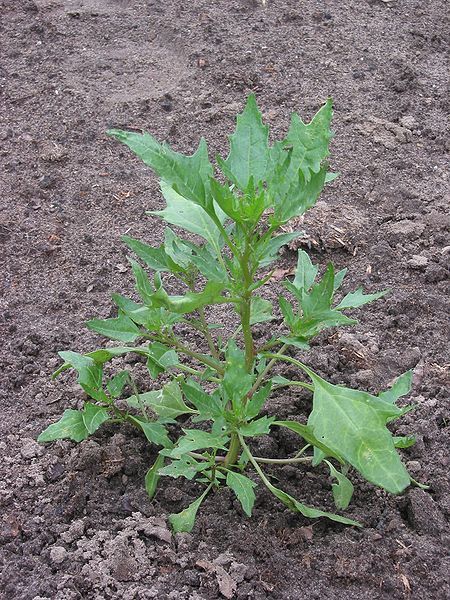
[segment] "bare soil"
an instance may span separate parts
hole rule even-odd
[[[255,0],[146,0],[0,0],[0,120],[2,283],[1,423],[0,550],[1,568],[0,598],[19,600],[139,599],[210,600],[218,598],[300,600],[442,599],[450,595],[448,550],[449,536],[448,291],[449,224],[446,120],[448,113],[448,22],[444,0],[341,0],[268,0],[265,7]],[[324,335],[307,360],[331,380],[376,392],[404,370],[415,367],[415,385],[410,399],[418,408],[395,425],[398,434],[416,433],[418,443],[402,453],[413,476],[431,487],[426,491],[414,487],[396,498],[360,481],[349,514],[366,525],[361,531],[324,521],[313,523],[290,513],[260,488],[253,519],[246,519],[227,490],[213,495],[205,503],[193,533],[171,536],[165,517],[183,508],[199,492],[194,485],[164,481],[153,503],[146,498],[142,480],[155,452],[135,430],[107,428],[79,445],[64,441],[43,448],[34,442],[40,431],[66,408],[79,406],[83,398],[70,375],[51,383],[59,349],[89,351],[101,341],[81,326],[87,318],[111,315],[110,292],[131,292],[132,281],[120,235],[127,233],[155,244],[162,240],[163,226],[143,211],[163,207],[156,180],[127,150],[105,136],[107,127],[142,128],[190,153],[203,134],[213,152],[225,152],[234,119],[249,92],[254,91],[275,136],[285,131],[293,109],[309,119],[329,94],[335,99],[335,113],[332,167],[342,173],[304,224],[315,261],[350,267],[348,287],[391,288],[390,296],[360,313],[357,329]],[[276,473],[285,489],[308,503],[330,508],[326,472],[286,467]],[[287,417],[305,409],[307,396],[291,394],[275,396],[267,410]],[[278,457],[295,449],[291,435],[261,440],[259,451]],[[280,268],[289,270],[296,264],[295,250],[284,252]],[[276,297],[276,283],[266,293]]]

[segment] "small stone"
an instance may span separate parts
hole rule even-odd
[[[422,468],[422,466],[420,462],[415,460],[411,460],[406,463],[407,470],[412,474],[410,475],[416,476],[421,472]]]
[[[413,269],[420,270],[425,269],[428,264],[429,261],[427,257],[420,255],[413,255],[411,259],[409,259],[407,263],[410,268]]]
[[[51,177],[47,175],[43,175],[39,180],[39,186],[43,189],[49,189],[55,186],[55,180]]]
[[[406,115],[401,118],[399,122],[401,126],[410,130],[416,129],[418,127],[418,123],[413,115]]]
[[[82,520],[77,520],[72,522],[68,530],[61,534],[61,539],[65,542],[69,544],[73,543],[75,541],[81,537],[84,533],[85,529],[85,522]]]
[[[56,564],[60,564],[66,559],[67,555],[67,551],[64,547],[60,546],[56,546],[50,549],[50,558],[52,562]]]
[[[25,438],[22,443],[22,446],[20,450],[21,454],[24,458],[29,459],[37,457],[41,455],[44,449],[34,440],[30,438]]]

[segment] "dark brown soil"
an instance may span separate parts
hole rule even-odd
[[[1,239],[3,248],[1,434],[1,598],[18,600],[139,599],[177,600],[238,599],[442,599],[450,595],[448,549],[449,483],[448,344],[448,175],[445,168],[448,67],[446,1],[268,0],[265,9],[257,0],[138,0],[0,0],[1,18]],[[332,167],[342,173],[306,222],[316,262],[349,266],[351,284],[372,290],[391,288],[391,295],[361,313],[357,329],[323,337],[308,360],[333,381],[376,391],[408,368],[417,367],[412,400],[418,408],[396,425],[398,433],[417,433],[417,444],[403,453],[413,477],[430,485],[428,492],[415,488],[396,498],[361,482],[347,515],[361,520],[366,527],[358,531],[327,522],[311,522],[291,514],[260,489],[253,519],[246,519],[227,490],[207,499],[193,534],[170,536],[165,518],[195,497],[196,487],[167,480],[151,504],[144,493],[143,478],[154,452],[134,430],[108,428],[80,445],[62,442],[41,448],[34,441],[39,432],[68,407],[76,407],[83,400],[71,376],[50,383],[58,349],[90,350],[100,341],[81,326],[88,317],[110,315],[110,292],[131,290],[132,282],[120,236],[126,232],[154,243],[161,241],[164,227],[143,211],[163,206],[154,176],[122,147],[104,136],[108,126],[144,128],[183,151],[191,151],[204,134],[212,152],[225,151],[234,116],[253,90],[276,136],[285,130],[291,110],[310,117],[329,94],[336,101]],[[285,489],[307,502],[329,507],[326,473],[286,467],[277,473]],[[267,410],[293,416],[305,406],[303,395],[276,396]],[[281,436],[260,441],[260,450],[274,457],[294,450],[292,437]],[[292,268],[296,259],[293,250],[282,255],[282,268]]]

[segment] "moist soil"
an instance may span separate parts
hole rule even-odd
[[[2,0],[1,4],[1,146],[2,338],[0,532],[1,598],[18,600],[139,599],[179,600],[244,599],[442,599],[448,596],[449,489],[448,338],[448,175],[445,170],[448,67],[446,3],[438,0],[282,1],[231,0],[178,2],[174,0]],[[331,167],[341,173],[301,225],[306,233],[300,241],[323,268],[329,260],[350,270],[345,292],[363,284],[368,291],[390,288],[390,295],[356,314],[360,322],[356,328],[323,333],[305,361],[330,380],[377,393],[404,370],[415,368],[413,395],[408,400],[417,407],[392,427],[398,435],[414,433],[418,443],[401,453],[413,477],[429,486],[425,491],[414,486],[397,498],[356,479],[356,494],[346,514],[363,522],[362,530],[293,515],[259,486],[253,518],[247,519],[227,489],[213,494],[205,501],[192,534],[170,534],[166,515],[181,510],[199,494],[197,485],[166,479],[152,502],[146,496],[142,480],[156,453],[136,430],[107,426],[81,445],[63,441],[41,447],[33,440],[67,408],[80,407],[84,399],[70,373],[50,382],[61,349],[89,351],[105,342],[82,326],[88,318],[111,316],[111,292],[132,293],[132,278],[120,236],[126,233],[157,245],[163,239],[163,224],[144,212],[164,207],[155,176],[122,146],[104,135],[110,126],[148,130],[180,151],[192,152],[201,135],[209,141],[211,154],[225,151],[235,116],[253,90],[275,137],[285,133],[292,110],[309,119],[330,94],[336,103]],[[306,503],[333,510],[326,470],[287,466],[271,472],[283,488]],[[296,419],[309,407],[308,395],[291,392],[273,396],[266,412]],[[257,439],[257,452],[279,458],[298,449],[294,434]],[[283,251],[277,276],[293,271],[296,247]],[[215,317],[231,328],[234,317],[225,311]],[[275,299],[280,287],[274,279],[265,294]],[[149,385],[139,360],[140,385]],[[278,324],[259,327],[261,337]]]

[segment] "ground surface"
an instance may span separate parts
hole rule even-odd
[[[1,389],[1,598],[18,600],[139,599],[204,600],[225,597],[264,599],[441,599],[449,595],[447,551],[449,504],[447,317],[448,297],[448,181],[445,173],[447,84],[445,1],[434,0],[360,1],[268,0],[266,8],[250,0],[147,0],[2,0],[0,87],[1,240],[3,249]],[[342,173],[307,222],[315,261],[349,267],[351,286],[364,285],[371,291],[390,287],[391,295],[360,314],[360,325],[352,331],[325,336],[309,357],[310,364],[333,381],[376,391],[406,369],[416,367],[412,400],[418,408],[397,425],[398,433],[416,432],[418,443],[403,454],[414,477],[430,485],[428,492],[415,488],[396,498],[361,483],[347,513],[367,526],[359,531],[327,522],[311,522],[289,513],[261,490],[253,519],[244,518],[232,497],[224,492],[208,499],[192,534],[170,536],[165,518],[195,497],[196,487],[166,481],[152,504],[147,499],[141,482],[154,454],[135,431],[109,429],[79,445],[63,442],[40,448],[32,440],[67,407],[76,407],[82,399],[71,377],[50,383],[58,349],[90,350],[100,341],[81,326],[87,318],[110,314],[110,292],[131,290],[132,284],[120,235],[126,232],[151,242],[161,241],[163,226],[143,212],[162,206],[155,179],[135,158],[104,135],[109,126],[144,128],[183,151],[191,151],[202,134],[210,141],[211,151],[225,151],[234,116],[250,91],[254,91],[275,134],[285,132],[292,109],[309,118],[329,94],[335,99],[335,113],[332,167]],[[323,473],[286,467],[277,473],[283,485],[302,500],[328,507],[329,482]],[[275,397],[268,411],[297,415],[307,397],[292,395]],[[291,437],[261,440],[261,451],[276,457],[294,449]],[[295,251],[286,251],[280,265],[288,270],[296,263]],[[327,214],[335,228],[323,222]]]

